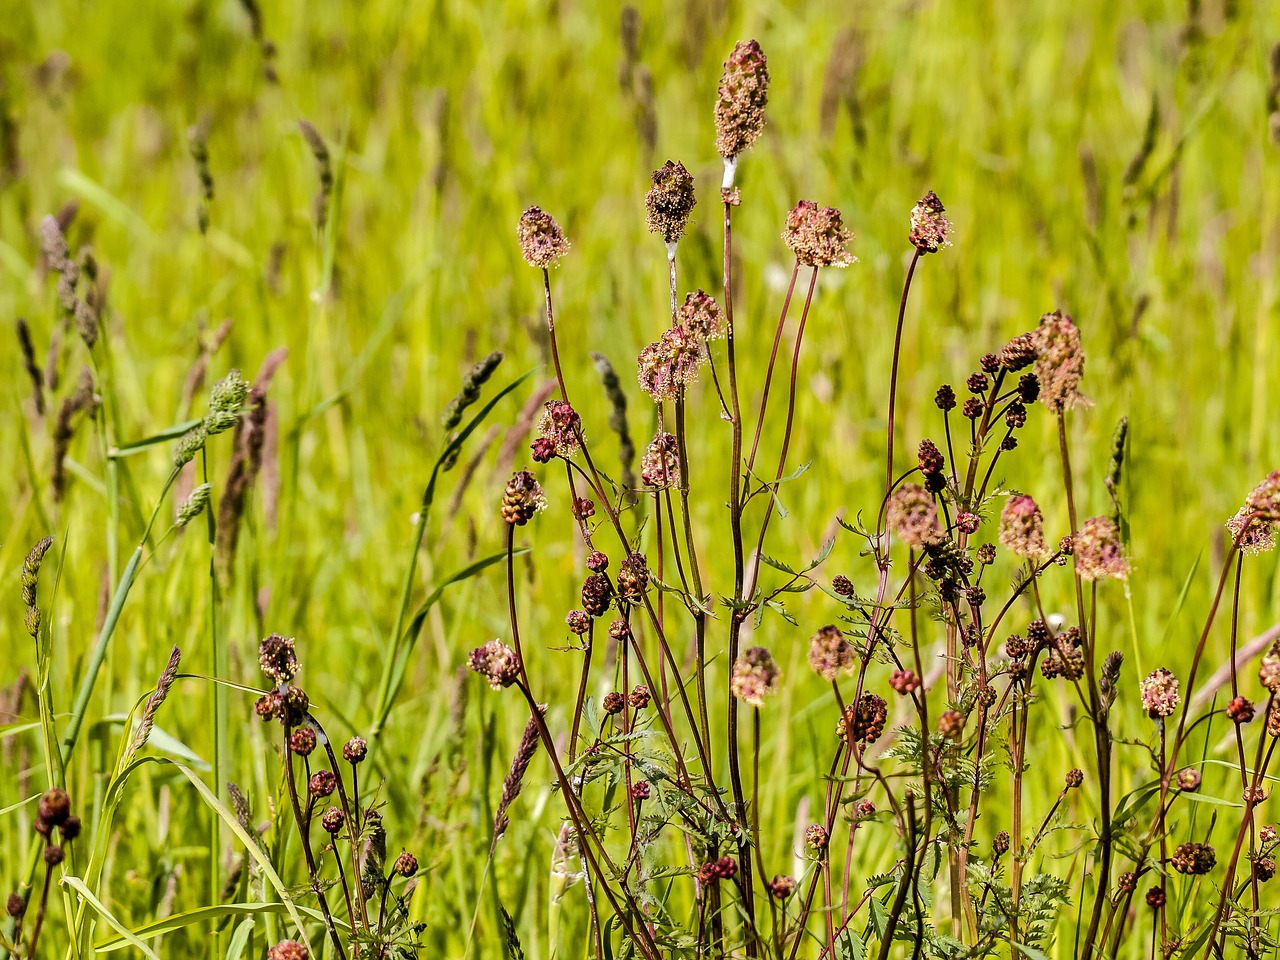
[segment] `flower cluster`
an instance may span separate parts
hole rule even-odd
[[[497,690],[510,685],[519,678],[519,666],[516,654],[513,648],[495,638],[470,652],[468,659],[468,666],[487,680],[493,690]]]
[[[1040,510],[1034,499],[1029,496],[1020,495],[1011,497],[1002,511],[998,538],[1001,545],[1016,555],[1034,562],[1042,560],[1048,553],[1043,527],[1043,518]]]
[[[525,210],[520,218],[517,229],[517,237],[522,256],[530,266],[545,269],[556,265],[568,252],[569,244],[556,220],[538,206],[531,206]]]
[[[852,673],[855,665],[855,652],[853,647],[838,628],[832,624],[823,627],[811,637],[808,656],[808,663],[813,671],[827,681],[834,681],[840,672]]]
[[[682,163],[669,160],[652,173],[652,186],[645,198],[648,231],[661,235],[666,244],[675,244],[680,240],[686,228],[693,208],[696,204],[694,189],[694,179]]]
[[[738,42],[725,63],[717,94],[715,109],[716,146],[719,154],[725,161],[733,161],[757,140],[764,127],[764,110],[767,104],[769,77],[767,67],[767,59],[756,40]]]
[[[938,252],[942,246],[951,246],[949,236],[952,225],[944,214],[944,207],[937,195],[931,189],[912,209],[910,218],[911,226],[909,240],[922,254]]]
[[[672,489],[680,486],[680,475],[677,445],[677,439],[673,434],[661,432],[655,436],[646,449],[641,461],[641,480],[648,486],[658,489]]]
[[[843,224],[840,212],[833,207],[820,207],[812,201],[800,201],[788,214],[782,237],[801,265],[812,267],[845,267],[855,263],[857,258],[844,248],[853,240],[853,233]]]
[[[734,661],[730,682],[730,690],[733,696],[754,707],[762,707],[767,696],[776,691],[781,677],[781,673],[769,651],[765,648],[757,646],[749,648]]]

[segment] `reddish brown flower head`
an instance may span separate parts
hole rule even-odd
[[[586,563],[587,568],[594,573],[604,572],[609,567],[609,560],[607,555],[600,551],[593,551],[588,557]]]
[[[1170,861],[1175,870],[1181,873],[1191,875],[1201,875],[1206,874],[1212,870],[1216,863],[1216,854],[1214,848],[1208,844],[1193,842],[1188,842],[1178,846]]]
[[[357,764],[365,759],[367,752],[367,743],[363,738],[357,737],[353,737],[347,741],[343,748],[343,753],[344,759],[353,764]]]
[[[733,696],[755,707],[762,707],[766,698],[776,691],[782,674],[767,648],[757,646],[750,648],[740,655],[733,665],[730,683],[730,691]]]
[[[1032,333],[1036,351],[1035,374],[1039,384],[1041,399],[1050,410],[1056,413],[1088,403],[1078,390],[1083,375],[1084,357],[1079,331],[1071,317],[1058,311],[1044,315],[1038,327]]]
[[[1083,783],[1084,778],[1083,771],[1077,768],[1074,768],[1068,771],[1065,780],[1065,785],[1067,789],[1075,789],[1080,787]]]
[[[956,515],[956,526],[958,530],[966,534],[972,535],[978,531],[981,521],[979,516],[969,511],[962,511]]]
[[[1163,887],[1158,886],[1150,888],[1145,896],[1146,903],[1150,908],[1157,909],[1165,905],[1166,901],[1166,895]]]
[[[811,637],[808,656],[809,665],[813,671],[827,681],[834,681],[840,672],[853,673],[855,661],[855,650],[838,628],[832,624],[823,627]]]
[[[673,434],[660,432],[653,439],[648,446],[641,460],[641,479],[648,486],[658,489],[669,489],[679,487],[680,481],[677,440]]]
[[[942,472],[945,467],[945,458],[933,441],[926,439],[921,441],[918,448],[918,464],[921,471],[926,474]]]
[[[646,685],[636,685],[628,696],[628,701],[632,708],[636,710],[644,709],[649,703],[651,699],[651,693],[649,689]]]
[[[819,851],[826,849],[829,842],[829,836],[828,832],[824,826],[819,824],[813,824],[806,829],[805,838],[806,845],[812,850]]]
[[[71,804],[69,796],[66,791],[55,786],[42,795],[38,805],[38,816],[48,824],[55,827],[62,825],[71,814]]]
[[[587,615],[594,618],[601,617],[607,612],[613,597],[613,587],[606,574],[600,573],[592,573],[585,579],[581,592],[581,599]]]
[[[393,865],[393,873],[405,878],[411,878],[417,873],[418,867],[418,863],[415,856],[406,851],[399,854]]]
[[[946,710],[940,715],[938,725],[939,733],[949,739],[959,739],[963,731],[965,720],[963,714],[956,710]]]
[[[538,482],[531,472],[522,470],[515,473],[506,485],[502,501],[501,512],[503,520],[509,524],[518,525],[526,525],[535,514],[546,507],[546,498]]]
[[[1001,830],[995,837],[993,841],[993,852],[997,857],[1007,853],[1010,847],[1010,836],[1008,832]]]
[[[523,258],[531,266],[544,269],[557,265],[569,250],[569,244],[556,220],[536,205],[525,210],[518,223],[517,236]]]
[[[1254,865],[1253,872],[1259,882],[1266,882],[1274,878],[1277,871],[1276,861],[1272,858],[1268,857],[1260,857],[1254,861]]]
[[[648,570],[646,558],[642,553],[635,552],[630,554],[620,563],[616,583],[617,592],[619,597],[631,603],[636,603],[641,600],[648,585]]]
[[[630,793],[633,800],[638,801],[649,799],[651,792],[651,785],[646,781],[641,780],[635,783],[631,788]]]
[[[335,835],[341,831],[345,824],[345,814],[342,808],[338,807],[331,807],[326,809],[321,819],[322,828],[331,835]]]
[[[1242,724],[1251,722],[1254,717],[1254,705],[1246,697],[1237,695],[1228,703],[1227,710],[1228,717],[1235,723]]]
[[[1043,517],[1037,504],[1031,496],[1019,495],[1010,498],[1002,511],[999,532],[999,543],[1016,555],[1034,561],[1042,560],[1048,553],[1043,528]]]
[[[615,715],[622,712],[626,704],[626,698],[621,692],[613,691],[604,696],[602,702],[602,706],[606,713],[610,715]]]
[[[727,332],[727,326],[716,300],[700,289],[688,294],[679,309],[678,316],[679,322],[689,333],[694,340],[703,343],[724,337]]]
[[[887,702],[877,695],[865,692],[856,703],[851,703],[846,706],[837,725],[837,734],[842,741],[869,744],[877,740],[883,732],[887,719]]]
[[[669,160],[652,173],[652,186],[645,198],[647,214],[646,224],[649,231],[660,234],[667,244],[676,244],[683,235],[696,202],[694,187],[694,179],[682,163]]]
[[[277,634],[272,634],[261,641],[259,649],[259,663],[264,674],[278,684],[286,684],[293,680],[299,670],[294,640]]]
[[[1233,542],[1246,554],[1255,555],[1268,552],[1276,547],[1277,522],[1264,519],[1244,505],[1226,524]]]
[[[705,357],[700,341],[682,324],[665,330],[660,339],[644,348],[637,358],[637,378],[642,389],[656,402],[676,399],[681,389],[696,381]]]
[[[1074,553],[1076,560],[1076,568],[1082,578],[1089,581],[1105,578],[1126,580],[1131,569],[1125,554],[1119,531],[1114,521],[1106,517],[1095,517],[1086,520],[1074,541]]]
[[[1000,351],[997,358],[1000,367],[1008,372],[1016,372],[1029,366],[1035,361],[1037,354],[1034,334],[1030,333],[1023,333],[1011,339]]]
[[[897,488],[888,501],[888,524],[895,534],[911,547],[917,549],[938,544],[944,539],[944,533],[938,517],[937,507],[933,499],[923,487],[917,484],[907,483]]]
[[[787,246],[796,256],[801,265],[812,267],[845,267],[858,260],[844,247],[853,240],[853,233],[843,225],[840,211],[831,207],[820,207],[812,201],[800,201],[788,214],[785,229],[782,236]]]
[[[334,792],[336,785],[336,778],[332,771],[326,770],[319,770],[311,776],[308,783],[308,788],[311,795],[320,798],[326,798]]]
[[[267,956],[269,960],[307,960],[308,956],[306,949],[301,943],[293,940],[285,940],[279,942],[269,949]]]
[[[572,610],[566,616],[564,621],[574,635],[579,636],[586,634],[590,626],[591,618],[584,610]]]
[[[1245,506],[1262,518],[1274,522],[1280,522],[1280,470],[1275,470],[1268,474],[1264,479],[1249,495],[1246,499]]]
[[[792,877],[784,875],[776,875],[768,884],[768,888],[771,896],[779,900],[785,900],[794,894],[797,887],[797,883]]]
[[[539,439],[548,441],[557,456],[568,457],[578,450],[581,431],[581,422],[580,417],[569,403],[563,400],[551,400],[544,405],[544,411],[538,425]]]
[[[922,254],[935,253],[942,247],[951,245],[949,235],[953,226],[944,214],[944,206],[931,189],[913,208],[910,216],[911,226],[909,240]]]
[[[1140,682],[1140,693],[1143,707],[1151,718],[1165,718],[1173,714],[1180,702],[1179,685],[1177,678],[1166,668],[1157,668]]]
[[[919,677],[911,670],[905,669],[893,670],[890,679],[890,685],[899,695],[906,695],[919,688],[920,684]]]
[[[468,655],[468,667],[486,678],[492,689],[497,690],[510,685],[516,681],[519,675],[519,666],[516,654],[513,648],[499,640],[494,639],[475,649]]]
[[[1185,768],[1178,773],[1177,778],[1177,784],[1179,789],[1185,791],[1195,791],[1200,787],[1202,778],[1200,773],[1196,770],[1192,768]]]
[[[1259,670],[1259,678],[1262,686],[1273,693],[1280,692],[1280,640],[1277,640],[1271,647],[1261,660]]]
[[[752,145],[762,132],[765,121],[764,111],[767,104],[769,79],[766,57],[756,40],[738,42],[726,62],[718,89],[715,111],[716,145],[718,153],[726,162],[731,162]]]
[[[292,731],[289,740],[290,750],[297,755],[305,757],[310,755],[315,749],[317,745],[317,738],[314,730],[309,726],[302,726]]]

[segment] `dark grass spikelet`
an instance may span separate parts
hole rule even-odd
[[[21,577],[21,594],[23,604],[28,607],[34,606],[36,602],[39,573],[44,559],[53,542],[51,537],[46,536],[40,540],[33,546],[24,560]]]
[[[170,654],[166,666],[158,679],[155,690],[148,699],[144,707],[139,724],[126,752],[132,754],[141,749],[146,743],[154,726],[155,716],[167,697],[176,677],[181,656],[181,650],[175,645]]]
[[[508,772],[504,779],[501,797],[495,814],[492,845],[494,846],[505,833],[509,825],[508,811],[521,792],[525,775],[539,745],[539,729],[536,717],[531,717],[526,726]],[[539,710],[545,714],[545,706],[540,705]]]
[[[490,378],[505,357],[502,353],[495,351],[478,361],[464,377],[458,394],[448,402],[442,417],[441,426],[447,432],[452,431],[458,427],[466,410],[479,399],[483,386]]]
[[[214,197],[214,182],[209,165],[209,155],[207,145],[207,124],[201,123],[191,126],[188,130],[188,146],[201,186],[201,201],[197,208],[197,222],[201,234],[206,234],[209,224],[210,205]]]
[[[324,231],[328,220],[329,205],[334,183],[334,178],[330,153],[324,140],[314,125],[306,119],[302,119],[297,122],[302,135],[314,158],[319,182],[319,190],[314,201],[314,213],[317,230]]]
[[[19,317],[16,322],[16,332],[23,361],[24,370],[32,381],[32,396],[38,415],[43,416],[46,410],[43,386],[43,373],[36,360],[36,355],[29,325],[25,318]]]
[[[240,4],[248,19],[252,36],[259,48],[263,59],[263,75],[267,82],[274,85],[279,83],[278,75],[274,66],[276,51],[275,44],[266,37],[260,8],[256,0],[240,0]]]
[[[636,452],[629,430],[627,415],[627,399],[615,370],[608,358],[603,353],[593,352],[591,356],[594,362],[611,409],[609,421],[609,426],[618,434],[620,469],[619,477],[620,487],[631,491],[636,486],[633,466]]]
[[[74,393],[63,400],[56,418],[52,434],[53,444],[53,455],[51,482],[55,501],[61,502],[65,494],[67,480],[65,462],[74,433],[78,413],[90,418],[95,415],[98,403],[91,371],[87,367],[82,369],[77,389]]]

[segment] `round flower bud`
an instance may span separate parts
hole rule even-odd
[[[336,787],[336,778],[333,772],[328,770],[319,770],[311,776],[308,783],[308,788],[311,795],[320,798],[327,798],[333,793]]]
[[[393,865],[393,873],[406,878],[411,878],[418,872],[418,863],[414,855],[406,851],[401,853],[396,859]]]
[[[308,756],[315,750],[317,743],[315,731],[309,726],[302,726],[292,731],[289,740],[289,747],[294,753],[304,757]]]
[[[321,824],[323,829],[331,835],[335,835],[341,831],[345,824],[345,814],[342,808],[338,807],[329,807],[324,813],[321,818]]]
[[[267,955],[267,960],[308,960],[308,954],[306,949],[299,941],[289,940],[283,940],[271,947]]]
[[[545,269],[557,265],[567,253],[570,246],[556,220],[537,206],[531,206],[524,211],[518,223],[517,236],[522,256],[530,266]]]
[[[359,737],[353,737],[347,741],[343,748],[343,755],[344,759],[353,764],[357,764],[364,760],[367,754],[367,745],[365,740]]]
[[[71,804],[69,796],[64,789],[55,787],[43,794],[38,804],[38,816],[51,826],[61,826],[70,814]]]

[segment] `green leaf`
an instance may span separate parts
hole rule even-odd
[[[121,444],[109,450],[107,454],[110,459],[118,459],[128,457],[146,450],[154,446],[180,438],[192,429],[202,423],[202,419],[193,419],[166,428],[146,438]]]
[[[863,960],[865,953],[865,946],[863,942],[854,932],[850,926],[846,926],[836,939],[834,952],[836,960]]]
[[[140,951],[151,960],[160,960],[159,956],[146,945],[143,941],[127,929],[97,898],[88,888],[80,878],[74,876],[66,875],[60,880],[61,884],[69,886],[113,928],[119,932],[123,940]]]
[[[19,801],[0,810],[0,817],[15,811],[39,798],[42,794],[36,794],[26,799]]]
[[[96,945],[95,949],[100,952],[110,952],[131,945],[136,946],[135,940],[148,940],[165,935],[188,926],[216,920],[229,916],[250,915],[237,926],[227,953],[228,958],[240,955],[254,925],[253,917],[268,914],[288,914],[286,904],[273,902],[250,902],[245,903],[227,903],[199,908],[151,922],[132,931],[129,938],[123,935],[106,940]],[[298,911],[319,922],[323,922],[322,915],[317,911],[298,906]],[[233,950],[236,939],[240,939],[240,948]]]
[[[251,915],[245,919],[238,925],[229,942],[225,960],[239,960],[242,955],[254,928],[255,920]],[[103,947],[99,947],[100,952]]]
[[[1015,941],[1011,945],[1031,960],[1050,960],[1050,958],[1040,950],[1022,944]]]

